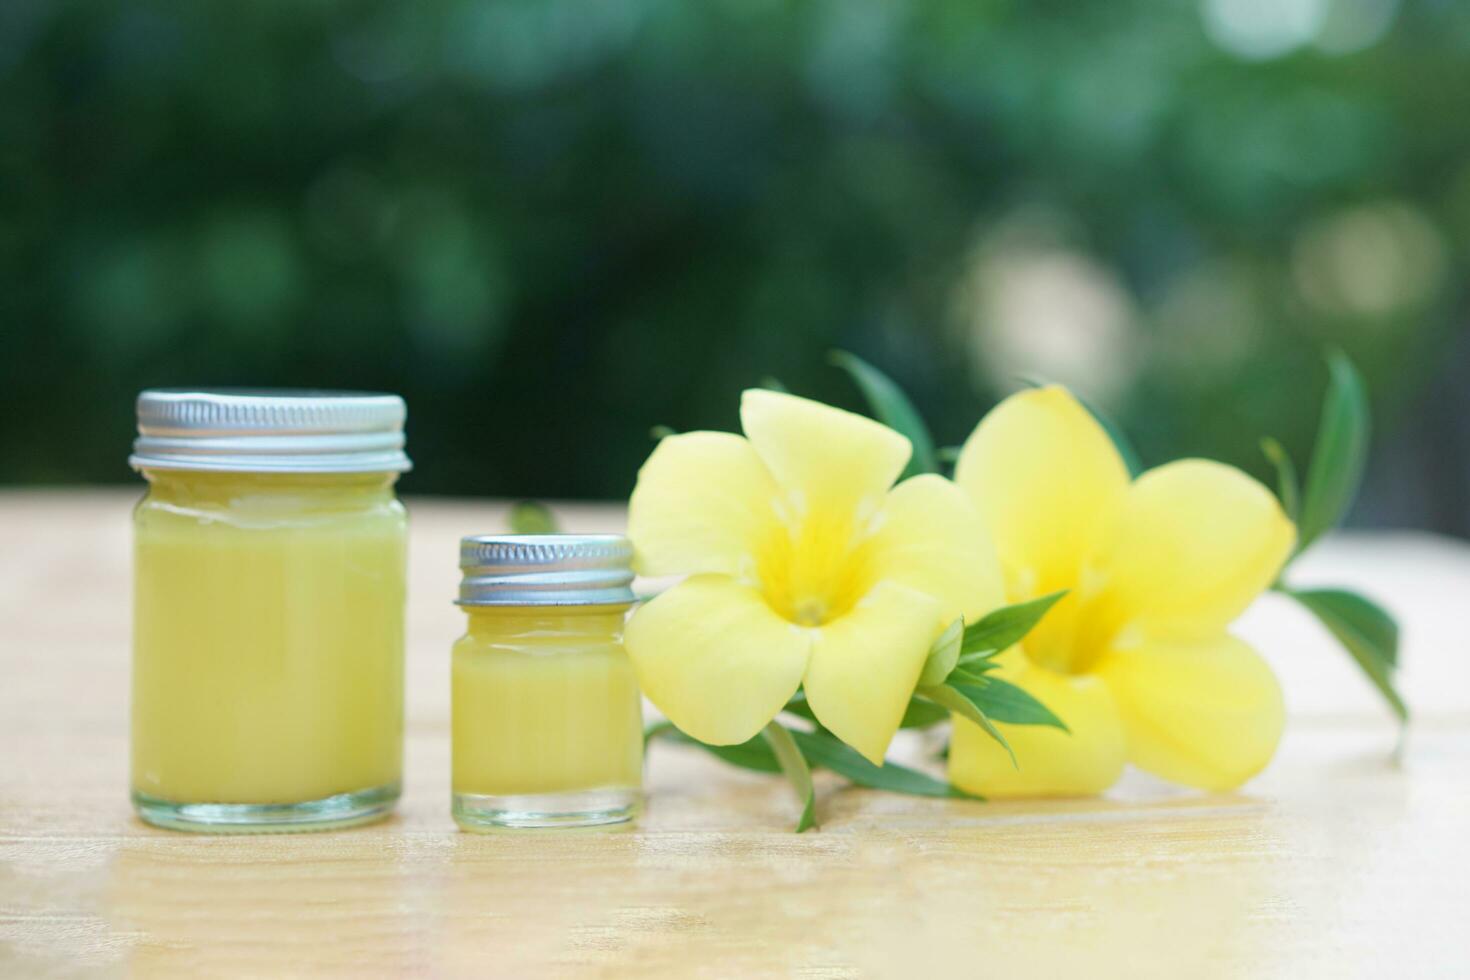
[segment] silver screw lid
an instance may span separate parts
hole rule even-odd
[[[460,568],[464,571],[457,602],[464,606],[557,606],[624,605],[634,603],[631,542],[619,534],[537,534],[533,535],[490,535],[466,537],[461,540]]]
[[[404,472],[412,466],[404,451],[405,402],[397,395],[365,392],[271,389],[180,389],[146,389],[137,398],[138,435],[129,462],[134,469],[291,473]]]

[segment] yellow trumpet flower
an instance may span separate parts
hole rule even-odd
[[[680,729],[707,744],[736,744],[757,735],[801,687],[820,724],[880,766],[906,709],[933,639],[956,617],[976,618],[1000,604],[1003,588],[993,545],[974,507],[956,485],[941,477],[923,474],[893,486],[912,453],[909,440],[875,421],[816,402],[766,390],[749,390],[741,398],[743,435],[700,431],[664,438],[641,470],[630,503],[629,529],[640,574],[691,576],[635,611],[624,636],[644,694]]]
[[[1117,779],[1126,761],[1171,781],[1211,790],[1232,789],[1262,770],[1274,753],[1285,721],[1281,693],[1271,670],[1248,645],[1228,634],[1227,627],[1277,577],[1297,534],[1272,493],[1236,468],[1205,460],[1183,460],[1150,470],[1133,481],[1111,441],[1089,412],[1061,387],[1048,387],[1012,395],[984,418],[964,446],[954,479],[976,504],[993,536],[1012,603],[1064,589],[1068,593],[1017,647],[1000,655],[998,675],[1019,684],[1053,710],[1070,727],[1070,735],[1048,727],[1000,725],[1021,763],[1017,770],[1000,747],[972,723],[957,719],[949,761],[950,779],[960,788],[990,796],[1073,795],[1101,792]]]

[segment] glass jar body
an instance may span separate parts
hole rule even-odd
[[[148,822],[180,829],[234,831],[312,829],[362,822],[390,811],[399,791],[402,757],[406,513],[392,492],[396,474],[281,474],[145,471],[151,487],[134,512],[135,572],[132,732],[132,787],[135,806]]]
[[[452,652],[453,814],[460,826],[472,830],[506,827],[570,826],[620,822],[634,816],[640,803],[643,743],[641,701],[632,666],[622,646],[621,633],[626,606],[568,607],[470,607],[468,632],[456,642]]]

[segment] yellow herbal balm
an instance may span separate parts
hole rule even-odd
[[[468,629],[452,650],[452,812],[461,829],[586,826],[626,821],[634,816],[640,804],[643,742],[640,693],[620,636],[626,612],[633,602],[630,543],[619,535],[550,535],[472,536],[461,541],[462,581],[458,603],[468,612]]]
[[[142,819],[172,829],[227,832],[311,830],[364,822],[390,812],[400,792],[402,749],[406,513],[393,492],[398,474],[410,466],[403,450],[404,403],[398,396],[360,393],[220,390],[149,390],[138,399],[139,436],[130,462],[150,483],[135,512],[134,645],[132,685],[132,800]]]

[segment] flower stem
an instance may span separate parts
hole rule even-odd
[[[773,719],[762,731],[762,735],[770,746],[783,772],[795,791],[803,808],[801,816],[796,827],[796,832],[801,833],[817,825],[814,814],[815,796],[810,768],[806,759],[789,731]]]

